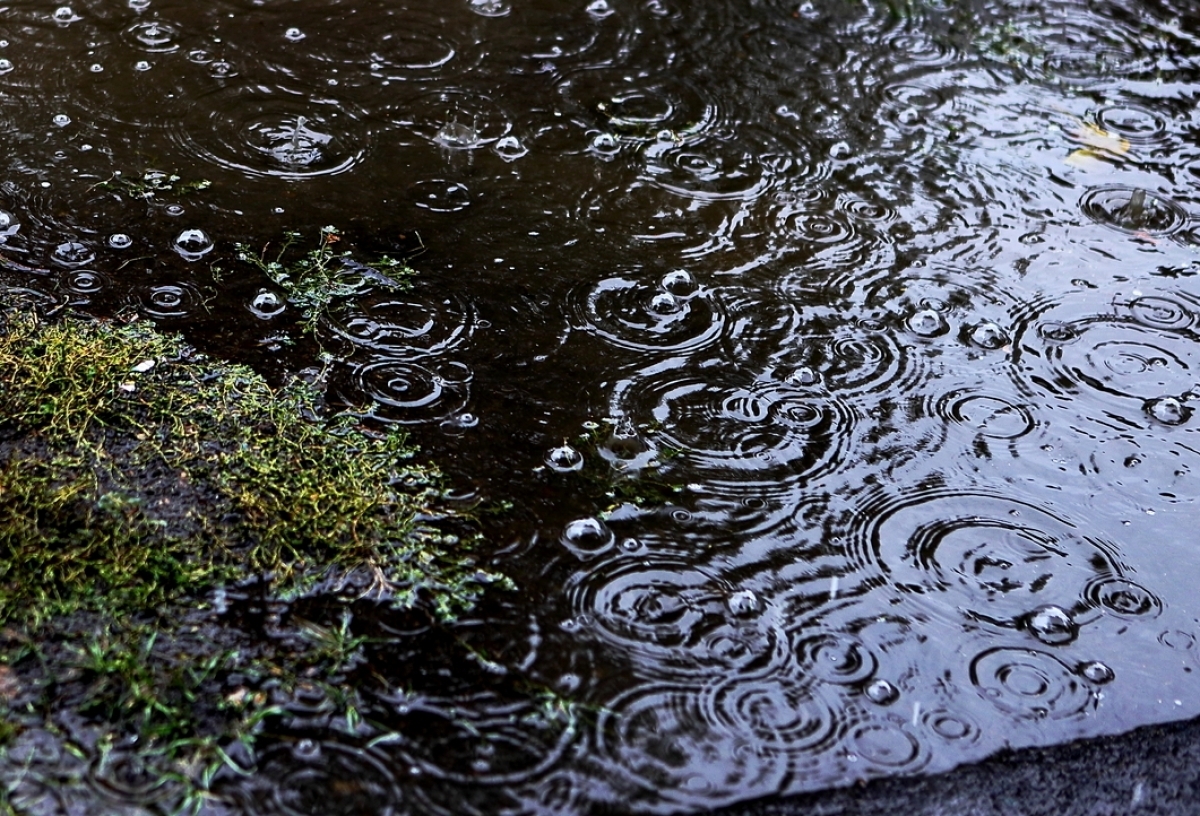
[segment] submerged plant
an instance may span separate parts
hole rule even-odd
[[[187,194],[204,190],[211,186],[211,182],[207,180],[183,181],[179,175],[155,170],[147,170],[139,176],[126,176],[120,171],[116,171],[109,178],[94,185],[93,189],[102,189],[112,191],[134,199],[150,200],[160,194]]]
[[[347,251],[337,252],[336,245],[342,240],[335,226],[326,226],[321,229],[317,246],[306,251],[298,251],[297,246],[304,236],[291,231],[272,256],[269,245],[256,253],[245,245],[238,245],[238,258],[257,268],[284,290],[289,301],[299,308],[304,329],[311,333],[320,319],[351,298],[363,295],[371,291],[396,291],[406,289],[413,270],[399,260],[385,256],[369,264],[360,263]]]

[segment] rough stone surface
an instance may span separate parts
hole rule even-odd
[[[984,762],[933,776],[879,780],[854,787],[788,797],[761,800],[712,812],[714,816],[975,816],[1195,816],[1200,813],[1200,719],[1187,722],[1141,728],[1125,735],[1081,741],[1056,747],[1003,752]]]

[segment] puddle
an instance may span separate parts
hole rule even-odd
[[[348,596],[262,601],[233,588],[223,613],[196,611],[216,641],[246,651],[301,638],[299,618],[366,637],[343,684],[354,696],[350,721],[344,702],[235,678],[224,693],[278,695],[255,752],[240,752],[213,776],[209,812],[538,813],[689,812],[753,798],[954,767],[1004,748],[1057,743],[1200,714],[1194,510],[1200,495],[1200,321],[1196,15],[1170,3],[1037,4],[625,0],[302,3],[86,0],[59,7],[17,0],[0,7],[0,270],[8,283],[94,314],[150,317],[216,356],[249,363],[269,377],[318,370],[328,404],[406,431],[452,478],[456,502],[485,509],[486,565],[516,582],[452,625]],[[21,733],[0,769],[11,800],[33,812],[159,812],[168,802],[138,753],[71,754],[72,712],[57,710],[58,726]],[[298,252],[337,243],[338,308],[313,314],[266,271],[291,231]],[[363,264],[386,255],[417,270],[402,290]]]

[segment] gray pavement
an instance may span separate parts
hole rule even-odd
[[[1006,751],[982,763],[934,776],[879,780],[850,788],[752,802],[716,811],[713,816],[985,816],[1200,816],[1200,719],[1181,723],[1145,727],[1121,736],[1092,739],[1049,748]]]

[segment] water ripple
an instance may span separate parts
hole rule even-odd
[[[343,173],[358,165],[371,149],[373,137],[361,114],[343,100],[262,87],[238,86],[217,92],[216,97],[197,100],[187,114],[177,123],[175,136],[186,151],[205,160],[250,176],[267,176],[286,179],[299,179]]]
[[[1089,582],[1099,577],[1115,577],[1121,573],[1113,545],[1083,534],[1078,527],[1045,509],[1015,498],[944,490],[929,490],[881,502],[856,511],[850,540],[857,559],[884,572],[894,593],[948,621],[981,621],[1007,628],[1022,627],[1025,616],[1049,604],[1069,611],[1085,604],[1084,592]]]

